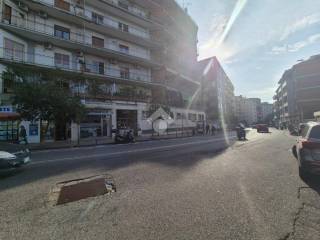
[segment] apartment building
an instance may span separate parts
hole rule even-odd
[[[290,125],[297,125],[302,122],[314,119],[314,112],[319,111],[320,99],[320,55],[316,55],[311,57],[307,60],[295,65],[284,73],[278,83],[279,85],[276,91],[274,98],[276,108],[275,110],[278,114],[277,118],[280,126],[287,127]]]
[[[269,118],[273,116],[273,104],[271,104],[267,102],[262,102],[260,106],[261,106],[261,118],[263,122],[264,120],[264,122]]]
[[[216,57],[212,57],[198,62],[197,67],[197,73],[200,77],[201,85],[202,85],[201,90],[199,93],[198,101],[204,105],[208,121],[214,122],[219,121],[223,121],[227,124],[231,124],[234,120],[234,87],[230,79],[227,75]]]
[[[248,98],[241,96],[236,96],[234,102],[235,115],[238,121],[241,122],[251,125],[257,123],[261,121],[261,100],[257,98]]]
[[[200,85],[190,68],[197,60],[197,26],[189,16],[175,1],[137,0],[133,1],[119,0],[89,0],[0,0],[1,17],[0,28],[0,72],[1,76],[0,87],[0,106],[11,106],[12,84],[6,73],[8,66],[12,66],[29,70],[37,77],[47,74],[55,75],[64,82],[73,94],[80,97],[88,110],[87,117],[81,125],[81,135],[86,136],[111,136],[112,130],[123,127],[133,128],[137,134],[144,134],[153,128],[147,119],[149,110],[155,105],[164,105],[172,108],[172,115],[175,119],[182,114],[188,115],[188,109],[189,101]],[[197,121],[205,118],[205,113],[199,109],[189,109],[197,118],[190,120],[191,125]]]

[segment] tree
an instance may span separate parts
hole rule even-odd
[[[65,124],[71,121],[75,121],[79,122],[85,115],[85,108],[83,104],[81,104],[80,99],[71,95],[68,89],[63,88],[56,83],[27,82],[23,82],[16,85],[13,104],[17,105],[17,110],[21,115],[22,118],[30,121],[40,121],[40,125],[42,126],[42,121],[46,121],[46,125],[41,134],[41,140],[43,139],[43,135],[47,132],[50,123],[55,122],[55,124]]]

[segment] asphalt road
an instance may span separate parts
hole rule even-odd
[[[245,142],[237,142],[232,137],[226,142],[223,137],[204,137],[148,142],[126,145],[118,145],[47,151],[33,153],[33,163],[23,170],[14,174],[0,177],[0,239],[160,239],[297,239],[320,240],[320,201],[319,178],[312,179],[305,183],[298,177],[297,164],[289,150],[295,139],[284,132],[273,130],[271,134],[258,134],[252,131]],[[57,182],[94,175],[106,172],[112,175],[116,181],[117,189],[116,193],[58,206],[48,205],[48,193]]]

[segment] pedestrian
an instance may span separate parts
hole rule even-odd
[[[21,124],[20,129],[19,136],[20,142],[25,142],[23,143],[28,144],[27,135],[25,127],[22,125]]]
[[[214,137],[216,129],[214,125],[214,123],[211,128],[211,133]]]
[[[210,127],[208,123],[206,126],[206,134],[209,135],[210,131]]]

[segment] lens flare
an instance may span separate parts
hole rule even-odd
[[[223,43],[230,32],[235,22],[246,5],[247,4],[247,0],[238,0],[234,9],[229,20],[225,29],[218,42],[217,46],[219,46]]]

